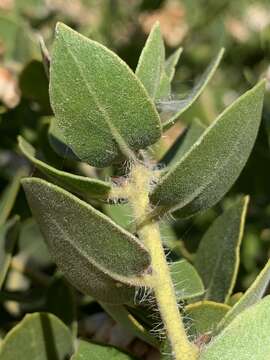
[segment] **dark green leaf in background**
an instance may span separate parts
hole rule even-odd
[[[232,206],[216,219],[204,235],[200,243],[195,259],[195,265],[202,278],[206,289],[205,298],[211,300],[219,302],[227,302],[232,293],[238,271],[240,259],[240,246],[243,235],[247,207],[249,199],[245,197]]]

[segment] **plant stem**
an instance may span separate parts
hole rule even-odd
[[[195,346],[189,342],[177,303],[175,293],[166,258],[163,248],[158,225],[155,221],[150,221],[142,226],[138,232],[140,238],[150,253],[152,268],[152,273],[146,280],[154,292],[157,304],[159,308],[160,314],[163,321],[175,360],[193,360],[197,359],[198,352]],[[136,221],[139,222],[149,213],[150,207],[148,195],[149,193],[149,184],[151,177],[151,172],[140,164],[136,164],[133,168],[131,175],[131,180],[129,190],[129,199],[132,205]]]

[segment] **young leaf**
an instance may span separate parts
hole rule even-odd
[[[268,261],[263,269],[257,277],[253,283],[244,294],[240,298],[226,315],[218,328],[220,330],[227,326],[237,315],[249,307],[257,303],[263,296],[269,284],[270,280],[270,259]]]
[[[76,352],[71,358],[71,360],[126,360],[130,360],[134,359],[134,358],[128,355],[113,347],[88,342],[81,340],[79,340],[78,348]]]
[[[178,48],[165,62],[164,68],[162,72],[159,86],[158,90],[157,90],[155,98],[159,100],[159,99],[168,98],[171,94],[171,83],[173,79],[175,72],[175,67],[177,63],[182,52],[182,48]],[[157,107],[159,103],[157,100]]]
[[[212,206],[218,202],[231,187],[241,172],[249,156],[255,141],[260,123],[265,83],[266,82],[262,81],[252,89],[239,98],[218,117],[216,121],[209,126],[199,139],[182,158],[171,167],[165,175],[161,177],[159,182],[151,195],[151,199],[154,204],[158,204],[163,212],[175,209],[179,209],[176,215],[187,217]]]
[[[191,333],[198,335],[205,334],[209,332],[212,332],[230,309],[228,305],[211,301],[201,301],[185,306],[185,310],[188,316],[192,323],[191,328]]]
[[[149,95],[153,99],[155,99],[160,84],[162,72],[163,72],[165,59],[165,50],[159,23],[156,23],[153,27],[145,45],[143,49],[136,69],[136,74],[146,89]]]
[[[154,106],[145,89],[135,75],[119,57],[100,44],[82,36],[68,27],[60,23],[56,29],[56,37],[53,48],[50,72],[50,93],[51,103],[59,126],[68,144],[80,159],[96,167],[104,167],[109,165],[121,155],[120,147],[125,153],[128,148],[135,150],[144,148],[156,142],[161,134],[161,127],[159,118]]]
[[[16,199],[20,186],[20,181],[22,177],[26,175],[26,171],[24,170],[19,170],[15,176],[14,177],[12,181],[7,187],[1,195],[0,202],[0,225],[4,224],[10,214]]]
[[[34,360],[66,360],[73,354],[73,344],[71,335],[68,329],[58,318],[51,314],[43,313],[33,313],[35,314],[26,315],[23,320],[10,331],[1,343],[0,354],[1,360],[29,359]]]
[[[240,245],[243,235],[246,212],[249,198],[245,197],[228,209],[214,221],[201,240],[195,259],[195,265],[203,281],[206,288],[205,299],[221,302],[226,302],[230,297],[235,284],[237,274],[239,266],[240,250]]]
[[[222,58],[224,53],[224,49],[221,49],[217,55],[212,61],[199,79],[186,98],[182,100],[178,100],[170,102],[164,103],[162,106],[164,111],[168,110],[169,113],[173,110],[175,114],[168,120],[163,124],[163,129],[166,130],[172,126],[179,118],[181,114],[185,111],[196,101],[212,78]]]
[[[172,81],[175,73],[175,68],[177,64],[182,53],[183,49],[180,47],[175,51],[166,59],[165,64],[165,71],[170,81]]]
[[[202,360],[230,360],[234,359],[241,360],[265,360],[269,358],[270,350],[270,343],[269,339],[270,325],[269,309],[270,305],[270,297],[268,296],[256,305],[254,305],[240,314],[215,338],[205,348],[202,352],[199,359]]]
[[[80,194],[85,195],[87,194],[93,198],[100,199],[106,199],[108,195],[110,188],[110,184],[97,179],[80,176],[76,175],[63,171],[57,169],[51,166],[36,158],[36,153],[35,148],[19,135],[18,140],[19,147],[22,152],[33,165],[35,166],[50,179],[55,182],[59,185],[65,187],[71,191]]]
[[[105,302],[114,303],[122,303],[133,300],[135,290],[131,286],[144,284],[142,275],[149,270],[150,258],[147,251],[137,238],[118,226],[109,218],[78,198],[64,190],[43,180],[35,178],[28,178],[23,180],[23,184],[29,204],[40,227],[49,248],[52,257],[60,269],[71,282],[76,287],[81,291]]]
[[[102,303],[101,304],[101,305],[108,314],[118,323],[128,330],[135,336],[140,339],[152,346],[158,348],[159,344],[157,340],[151,335],[149,333],[143,326],[143,325],[138,322],[131,313],[127,310],[125,306],[121,305],[113,305]]]
[[[13,251],[18,237],[18,232],[19,218],[20,217],[16,216],[4,224],[0,225],[0,290],[2,286],[6,276],[8,269],[12,256]]]
[[[204,286],[200,277],[195,268],[185,260],[178,260],[180,261],[173,262],[170,266],[170,271],[175,290],[176,294],[177,301],[189,299],[202,295],[205,291]]]

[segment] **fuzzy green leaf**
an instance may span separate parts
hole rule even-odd
[[[15,217],[8,221],[4,224],[0,225],[0,290],[2,286],[6,276],[8,269],[12,256],[13,251],[18,237],[18,231],[19,219],[16,215]]]
[[[141,54],[136,70],[136,74],[146,89],[149,95],[153,99],[155,99],[157,92],[159,88],[162,74],[164,68],[165,56],[165,49],[160,28],[159,23],[156,23],[153,27],[144,47]]]
[[[201,120],[196,119],[191,123],[190,127],[187,132],[185,137],[184,137],[183,141],[174,156],[171,162],[170,163],[170,167],[173,163],[174,164],[180,160],[190,149],[195,142],[196,142],[206,129],[206,126],[199,121]]]
[[[199,275],[196,270],[188,261],[184,260],[178,260],[180,261],[173,262],[170,266],[170,271],[175,290],[177,301],[180,301],[186,299],[190,299],[201,295],[205,292],[203,283]]]
[[[14,177],[11,183],[9,184],[1,195],[0,202],[0,225],[4,224],[10,214],[16,199],[20,186],[20,181],[22,177],[26,174],[25,170],[19,170],[15,176]]]
[[[29,359],[34,360],[66,360],[73,354],[73,348],[72,337],[67,327],[57,318],[54,315],[45,313],[33,313],[35,314],[26,315],[23,320],[10,331],[1,343],[0,352],[0,356],[1,360]]]
[[[230,360],[234,359],[241,360],[265,360],[269,358],[270,350],[270,343],[269,339],[270,325],[269,309],[270,305],[270,297],[268,296],[262,300],[262,301],[246,310],[239,315],[215,338],[211,342],[202,352],[199,358],[201,360]]]
[[[171,83],[173,79],[175,72],[175,68],[182,52],[182,48],[179,48],[165,61],[164,68],[162,72],[159,87],[156,93],[155,97],[157,100],[162,99],[167,98],[171,95]],[[157,105],[158,105],[158,101],[157,101]]]
[[[110,184],[97,179],[80,176],[68,173],[69,172],[62,171],[55,168],[36,158],[36,150],[26,140],[19,136],[18,139],[19,147],[22,152],[33,165],[35,166],[50,179],[55,182],[59,185],[64,187],[78,194],[86,195],[86,194],[93,198],[100,199],[106,199],[108,195],[110,188]]]
[[[100,44],[84,37],[63,24],[59,23],[56,29],[56,37],[53,48],[50,72],[50,100],[59,126],[68,144],[76,155],[83,161],[97,167],[107,166],[118,159],[121,154],[128,152],[128,148],[135,150],[144,148],[154,143],[160,138],[161,132],[160,120],[152,102],[145,89],[135,75],[118,56]]]
[[[205,294],[205,299],[221,302],[226,302],[231,295],[234,287],[239,266],[240,250],[240,246],[243,235],[246,212],[249,198],[245,197],[232,206],[216,219],[207,231],[201,241],[195,259],[195,265],[202,279],[207,290]]]
[[[226,315],[219,327],[218,330],[220,330],[227,326],[237,315],[249,307],[257,303],[263,296],[269,284],[270,280],[270,259],[257,277],[253,283],[244,294],[240,298]]]
[[[104,345],[101,345],[80,340],[78,346],[76,353],[72,356],[71,360],[126,360],[130,360],[134,359],[134,358],[128,355],[113,347],[108,346]]]
[[[186,98],[182,100],[169,101],[162,104],[162,110],[166,112],[172,112],[176,113],[168,120],[163,124],[163,129],[166,130],[172,126],[179,119],[180,115],[188,109],[196,101],[212,78],[216,70],[220,63],[224,53],[224,49],[221,49],[215,58],[214,58],[205,71],[196,83]]]
[[[35,178],[28,178],[23,180],[23,186],[26,192],[27,198],[36,220],[40,227],[49,248],[52,257],[61,270],[74,286],[83,292],[105,302],[122,303],[133,300],[134,294],[134,285],[143,284],[143,275],[150,267],[150,256],[138,239],[117,225],[109,218],[78,198],[64,190],[43,180]]]
[[[201,301],[193,304],[187,305],[185,308],[186,313],[191,321],[191,330],[190,328],[191,333],[198,335],[205,334],[209,332],[212,332],[230,309],[228,305],[211,301]]]
[[[162,212],[178,209],[177,216],[187,217],[206,209],[214,205],[223,197],[233,184],[242,170],[249,156],[255,141],[260,123],[263,101],[265,82],[263,81],[257,85],[238,99],[219,116],[216,121],[209,126],[199,139],[182,158],[171,167],[166,174],[161,177],[151,196],[152,203],[159,205]]]

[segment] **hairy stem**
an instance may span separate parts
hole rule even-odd
[[[198,353],[194,345],[189,342],[177,303],[174,289],[165,255],[163,248],[158,224],[154,221],[150,221],[142,226],[138,232],[140,238],[144,243],[148,250],[151,256],[152,270],[152,275],[147,279],[149,286],[153,289],[159,309],[167,334],[175,360],[193,360],[197,359]],[[151,176],[151,172],[141,165],[136,164],[133,168],[131,175],[131,180],[129,190],[129,199],[133,207],[134,214],[137,222],[140,223],[142,219],[146,217],[150,210],[148,195],[149,193],[149,184]]]

